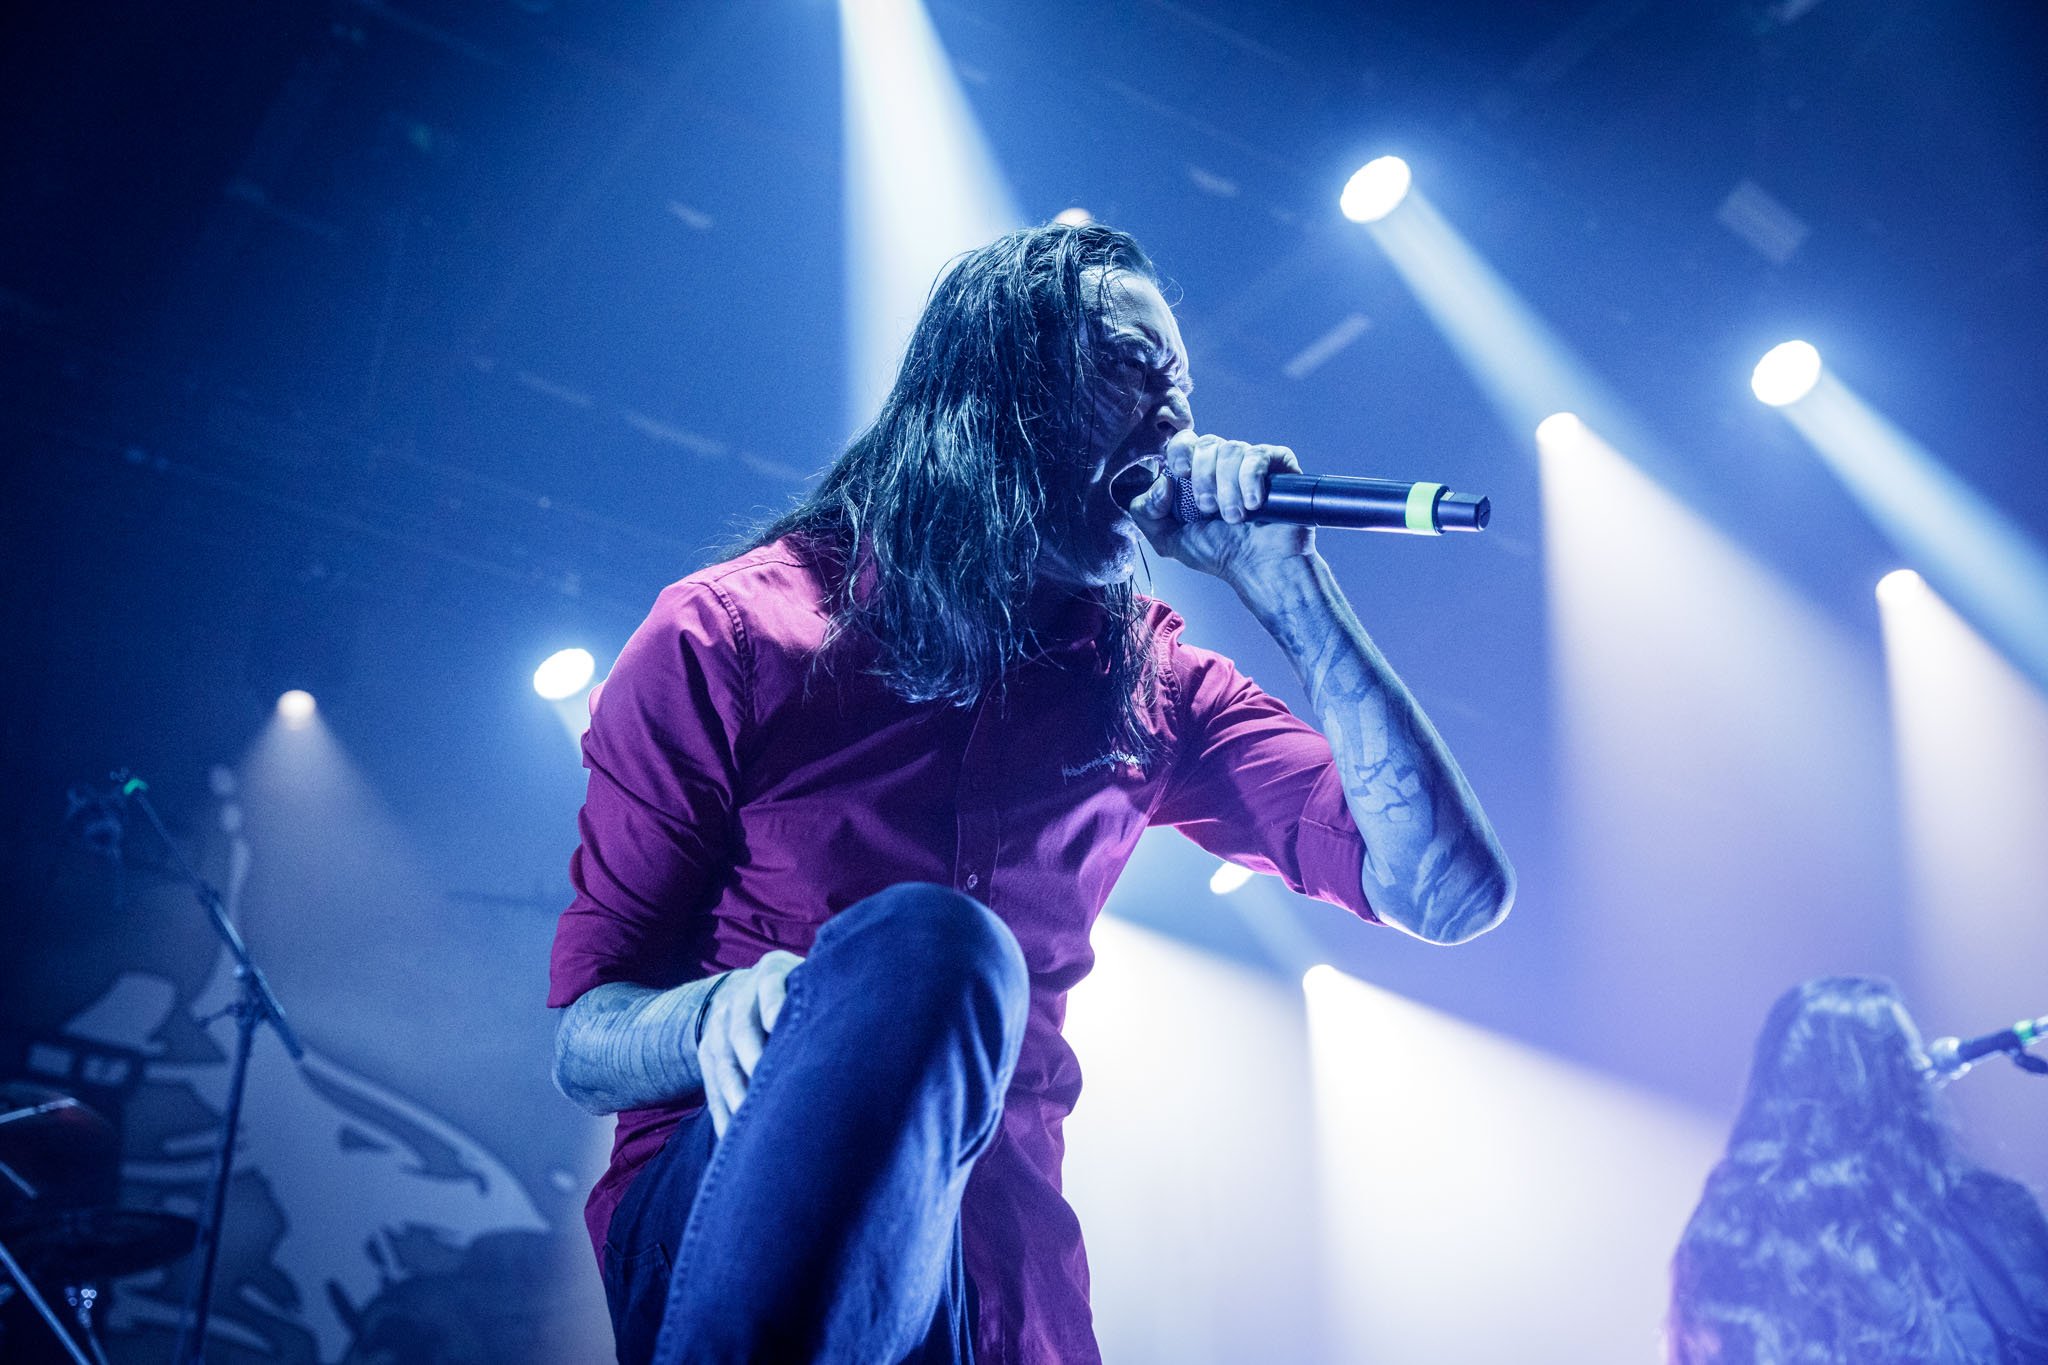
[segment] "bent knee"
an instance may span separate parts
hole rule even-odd
[[[870,918],[870,927],[889,936],[895,963],[930,984],[943,987],[971,982],[987,986],[1006,1011],[1022,1011],[1028,992],[1028,975],[1020,946],[1010,928],[985,905],[949,887],[931,883],[901,883],[873,897],[854,910]]]

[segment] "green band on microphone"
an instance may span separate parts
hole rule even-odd
[[[1410,486],[1405,506],[1405,523],[1407,531],[1424,534],[1441,534],[1436,522],[1435,508],[1438,498],[1447,488],[1441,483],[1417,482]]]
[[[2042,1021],[2037,1019],[2033,1020],[2021,1021],[2015,1025],[2014,1031],[2016,1036],[2024,1046],[2029,1046],[2041,1036],[2039,1026]]]

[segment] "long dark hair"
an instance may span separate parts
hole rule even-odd
[[[1082,534],[1093,417],[1092,388],[1102,381],[1089,335],[1110,274],[1123,271],[1158,282],[1150,261],[1133,238],[1110,227],[1049,225],[1011,233],[958,259],[935,288],[909,342],[897,379],[876,420],[851,443],[813,493],[757,533],[754,544],[798,536],[836,569],[825,662],[846,639],[868,642],[866,668],[907,701],[971,704],[1043,648],[1032,620],[1043,549]],[[1140,630],[1141,603],[1128,583],[1092,590],[1107,618],[1100,638],[1098,731],[1111,750],[1143,758],[1148,748],[1139,700],[1151,685],[1150,643]]]
[[[1775,1003],[1759,1037],[1748,1089],[1724,1158],[1713,1171],[1675,1256],[1668,1344],[1673,1365],[1732,1365],[1736,1362],[1974,1362],[1999,1358],[1985,1348],[1996,1336],[1971,1287],[1976,1260],[1962,1236],[1966,1187],[2022,1196],[1996,1203],[2039,1213],[2020,1187],[1981,1171],[1961,1155],[1934,1082],[1923,1068],[1917,1033],[1892,983],[1869,977],[1826,977],[1795,986]],[[1969,1231],[2000,1263],[2038,1263],[2044,1254],[2021,1219],[2008,1228],[1995,1215]]]

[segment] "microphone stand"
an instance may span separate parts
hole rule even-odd
[[[175,1365],[201,1365],[217,1269],[221,1231],[254,1036],[259,1025],[269,1023],[293,1061],[303,1060],[304,1050],[269,985],[226,912],[224,899],[182,852],[146,795],[147,783],[123,771],[112,775],[120,795],[142,811],[207,913],[215,931],[236,961],[237,1000],[227,1010],[237,1021],[222,1137],[200,1226],[198,1248],[202,1254],[201,1270],[189,1292],[173,1361]]]

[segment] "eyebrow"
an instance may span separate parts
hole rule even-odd
[[[1152,328],[1143,323],[1119,325],[1110,335],[1115,339],[1142,342],[1152,351],[1169,363],[1158,367],[1171,374],[1171,362],[1179,361],[1180,371],[1176,380],[1184,395],[1191,396],[1195,388],[1185,357],[1172,350]]]

